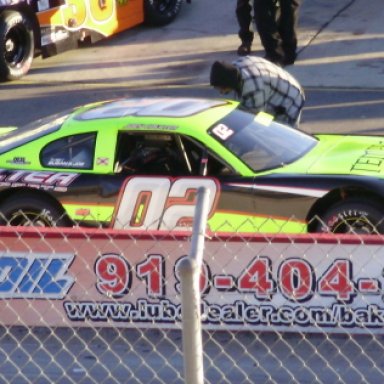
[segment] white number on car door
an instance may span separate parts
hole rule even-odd
[[[113,228],[117,229],[168,230],[184,230],[191,227],[195,211],[196,197],[196,192],[199,187],[205,187],[210,191],[209,196],[209,215],[212,214],[220,193],[219,185],[215,179],[201,178],[195,177],[174,179],[166,177],[131,177],[127,182],[122,191],[113,223]]]

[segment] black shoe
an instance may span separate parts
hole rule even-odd
[[[247,43],[243,43],[238,47],[237,54],[240,56],[246,56],[250,54],[251,52],[251,44]]]

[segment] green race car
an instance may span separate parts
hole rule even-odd
[[[197,188],[204,187],[210,191],[208,228],[213,232],[277,233],[335,232],[384,233],[384,142],[381,137],[328,135],[312,136],[275,122],[271,116],[261,112],[256,116],[241,109],[238,103],[231,100],[157,97],[113,100],[95,103],[40,120],[21,128],[7,127],[0,129],[0,216],[2,225],[72,226],[76,225],[135,230],[190,230],[193,221]]]

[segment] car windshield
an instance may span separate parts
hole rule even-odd
[[[256,116],[241,110],[237,109],[214,126],[209,129],[208,133],[221,143],[229,150],[242,160],[246,165],[254,171],[258,172],[279,167],[293,162],[301,157],[313,148],[317,144],[317,139],[300,131],[276,122],[272,122],[272,116],[262,113]]]
[[[0,129],[0,153],[6,152],[21,145],[25,144],[38,138],[51,133],[60,129],[60,128],[67,117],[72,111],[66,111],[59,114],[49,116],[38,120],[28,124],[16,129],[7,131],[2,134]]]

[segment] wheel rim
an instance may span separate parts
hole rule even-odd
[[[15,226],[25,226],[52,227],[53,223],[52,219],[48,211],[42,210],[44,211],[37,211],[20,210],[13,212],[10,216],[8,220],[8,225]]]
[[[5,59],[9,66],[16,67],[23,61],[26,56],[29,45],[28,36],[28,32],[24,26],[20,25],[21,26],[16,26],[11,29],[6,36],[5,43]]]

